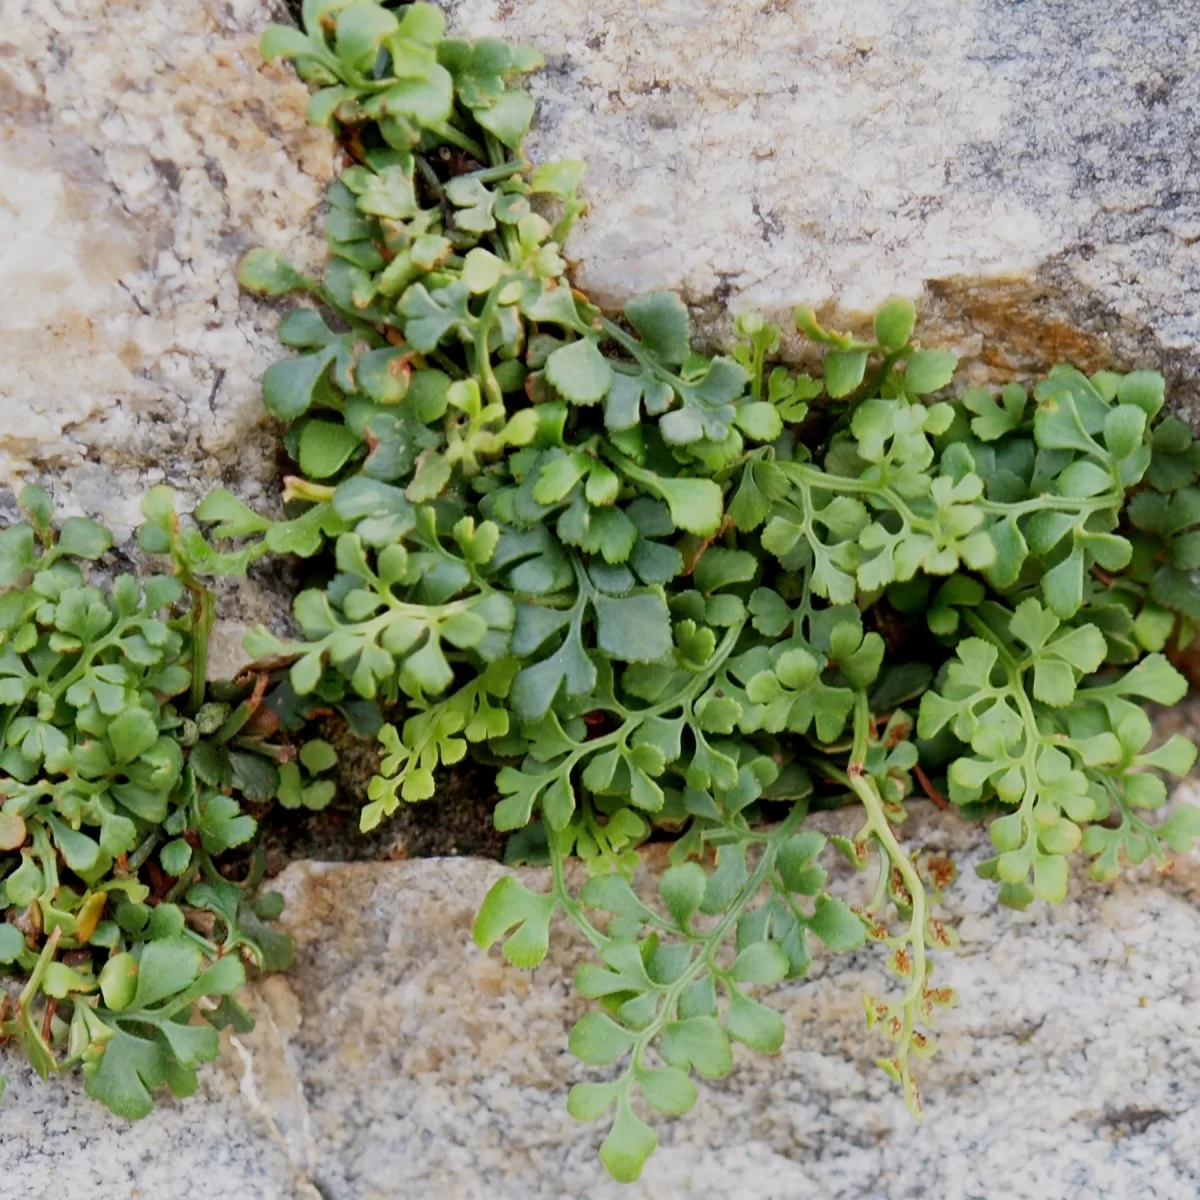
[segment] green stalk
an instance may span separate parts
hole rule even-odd
[[[547,829],[548,843],[553,882],[553,890],[558,902],[597,952],[601,951],[609,940],[595,928],[586,915],[582,906],[571,894],[565,879],[565,857],[559,850],[555,831]]]
[[[204,704],[206,693],[210,636],[216,620],[214,597],[211,591],[185,575],[185,584],[193,595],[192,626],[192,677],[189,698],[189,710],[194,713]]]
[[[820,491],[876,496],[883,500],[886,508],[892,509],[916,527],[928,532],[937,528],[936,524],[914,512],[907,500],[886,483],[877,481],[830,474],[818,467],[798,462],[779,462],[780,467],[795,481]],[[995,502],[980,498],[969,503],[986,512],[1018,517],[1037,511],[1059,511],[1077,513],[1083,518],[1123,503],[1123,494],[1107,493],[1098,497],[1076,498],[1045,495],[1018,502]]]
[[[498,310],[501,293],[511,280],[512,276],[505,276],[494,285],[488,295],[475,327],[473,348],[475,374],[481,385],[486,403],[503,405],[503,395],[493,369],[488,341]]]
[[[466,373],[462,367],[451,359],[444,351],[439,348],[424,356],[434,362],[453,380],[459,380],[466,377]]]
[[[869,380],[844,401],[844,408],[826,434],[817,452],[817,457],[823,457],[834,440],[837,434],[848,427],[859,404],[863,399],[878,395],[879,391],[895,363],[908,354],[912,344],[887,354]],[[878,346],[859,347],[865,349],[870,353],[879,350]]]
[[[507,159],[507,150],[499,140],[491,133],[485,133],[488,160],[491,165],[483,171],[475,173],[475,177],[489,176],[482,181],[487,182],[502,180],[518,172],[509,168],[525,169],[529,164],[522,160],[516,161]],[[511,264],[517,264],[520,260],[520,245],[517,233],[514,227],[506,223],[500,223],[499,229],[500,239],[504,249],[504,255]]]
[[[127,856],[126,864],[128,875],[134,875],[147,860],[161,840],[162,834],[161,828],[154,826],[140,844]]]
[[[899,1077],[908,1106],[915,1116],[922,1116],[922,1105],[909,1060],[925,998],[925,987],[929,971],[925,938],[927,911],[924,884],[911,860],[899,843],[887,818],[882,798],[865,765],[870,727],[870,710],[866,692],[857,692],[855,698],[854,721],[854,741],[847,776],[850,786],[863,805],[867,818],[855,841],[872,836],[879,844],[882,856],[881,875],[885,880],[892,867],[898,871],[911,898],[911,915],[906,933],[901,936],[901,944],[911,946],[912,959],[902,1006],[901,1026],[895,1055],[891,1063],[880,1059],[881,1065],[890,1065]],[[875,901],[880,899],[878,888]]]
[[[494,161],[493,165],[466,174],[463,178],[476,179],[485,184],[500,182],[522,173],[530,168],[530,161],[523,159],[505,161]],[[492,143],[496,140],[489,135],[489,152]]]
[[[110,631],[97,641],[87,646],[71,669],[63,677],[56,681],[50,693],[56,703],[72,685],[86,674],[99,654],[117,643],[128,631],[133,623],[133,619],[120,620]]]
[[[175,903],[197,879],[199,872],[195,862],[195,854],[193,860],[182,876],[180,876],[167,892],[163,899],[163,903]]]
[[[616,323],[598,313],[595,319],[595,324],[607,337],[616,342],[648,373],[677,390],[686,386],[683,380],[677,375],[663,367],[654,356],[646,354],[638,340],[630,335]]]
[[[1024,669],[1004,643],[978,614],[968,608],[960,611],[964,621],[973,632],[996,649],[998,659],[1008,678],[1008,690],[1016,703],[1025,728],[1023,762],[1025,789],[1019,808],[1027,834],[1023,849],[1027,851],[1031,859],[1036,850],[1036,828],[1032,812],[1037,798],[1037,760],[1039,747],[1046,740],[1040,732],[1035,714],[1025,688],[1022,676]]]
[[[487,157],[485,149],[471,137],[448,122],[435,125],[425,125],[427,129],[451,144],[466,151],[479,161],[484,161]]]
[[[661,1035],[666,1024],[675,1019],[679,1000],[685,990],[703,974],[707,972],[720,979],[726,988],[733,986],[716,961],[717,955],[746,908],[770,877],[780,848],[792,835],[807,815],[807,804],[800,802],[777,828],[769,835],[755,869],[719,922],[697,940],[701,950],[675,981],[666,988],[654,1020],[640,1032],[632,1047],[631,1066],[635,1069],[643,1067],[646,1052]],[[628,1070],[625,1076],[623,1092],[627,1100],[634,1078],[634,1070]]]
[[[54,960],[63,929],[58,925],[48,937],[30,976],[18,999],[16,1020],[5,1024],[1,1027],[6,1035],[16,1035],[21,1037],[25,1051],[31,1064],[43,1079],[57,1069],[53,1049],[45,1040],[32,1015],[32,1004],[39,991],[47,969]]]

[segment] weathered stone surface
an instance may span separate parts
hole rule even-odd
[[[582,1010],[569,981],[584,948],[564,924],[557,928],[550,957],[535,973],[521,973],[472,947],[469,930],[479,901],[503,868],[477,859],[291,866],[280,880],[299,957],[292,973],[260,982],[251,994],[261,1024],[205,1073],[200,1097],[165,1104],[131,1131],[83,1100],[77,1081],[33,1082],[21,1071],[0,1114],[0,1195],[45,1200],[85,1187],[100,1200],[140,1193],[164,1200],[196,1196],[198,1184],[235,1200],[406,1200],[436,1193],[457,1199],[722,1200],[924,1200],[1044,1200],[1061,1197],[1192,1199],[1200,1172],[1194,1125],[1200,1094],[1200,854],[1184,861],[1164,880],[1144,871],[1109,887],[1076,878],[1063,906],[1020,914],[997,908],[993,889],[970,871],[983,852],[977,830],[923,805],[904,830],[911,844],[952,851],[965,873],[947,894],[945,914],[958,921],[963,946],[939,961],[938,978],[960,990],[963,1004],[942,1018],[942,1052],[923,1068],[928,1121],[914,1126],[890,1083],[872,1064],[880,1046],[863,1029],[861,993],[892,987],[877,949],[818,959],[811,978],[768,993],[788,1027],[785,1050],[773,1060],[742,1052],[728,1081],[702,1085],[699,1104],[688,1117],[658,1125],[663,1144],[638,1186],[622,1189],[606,1180],[594,1157],[601,1130],[572,1122],[563,1109],[569,1083],[590,1073],[565,1052],[567,1029]]]
[[[260,28],[277,13],[265,0],[147,0],[115,7],[97,0],[6,0],[0,46],[0,92],[9,123],[0,142],[0,465],[0,485],[32,472],[51,478],[65,507],[105,516],[122,541],[137,522],[140,497],[152,483],[169,482],[194,498],[227,479],[249,497],[275,493],[277,443],[264,416],[258,387],[263,369],[277,354],[271,311],[239,293],[234,273],[239,255],[257,243],[285,250],[303,265],[321,261],[316,212],[332,169],[331,139],[305,124],[306,89],[287,69],[263,66],[255,45]]]
[[[244,1074],[236,1046],[229,1045],[221,1065],[204,1070],[197,1094],[188,1101],[161,1104],[150,1119],[134,1127],[97,1111],[77,1081],[44,1083],[24,1067],[14,1071],[9,1051],[0,1055],[9,1083],[0,1113],[0,1192],[4,1200],[53,1200],[86,1195],[98,1200],[185,1200],[210,1196],[230,1200],[322,1200],[318,1193],[292,1163],[284,1146],[273,1136],[267,1119],[255,1115],[254,1076]]]
[[[896,291],[922,299],[928,340],[949,342],[1001,372],[1070,357],[1083,363],[1153,361],[1192,375],[1200,333],[1200,200],[1195,129],[1200,113],[1200,8],[1157,0],[1095,8],[1034,0],[1015,8],[968,0],[816,6],[744,0],[629,5],[620,0],[449,0],[456,28],[534,42],[550,63],[533,85],[541,106],[531,147],[537,156],[576,155],[588,160],[591,211],[569,246],[582,284],[607,304],[652,287],[681,287],[711,333],[727,329],[727,309],[759,304],[781,316],[803,299],[853,318]],[[97,0],[7,0],[0,79],[13,124],[0,145],[0,284],[9,300],[0,319],[0,483],[36,467],[53,474],[66,504],[105,515],[128,532],[145,485],[165,479],[194,494],[225,480],[252,497],[274,477],[275,440],[265,432],[257,381],[275,351],[265,308],[238,294],[232,268],[245,247],[265,242],[308,264],[321,255],[313,218],[331,169],[331,139],[303,124],[304,89],[285,68],[263,68],[254,49],[255,33],[277,13],[268,0],[148,0],[114,11]]]
[[[804,4],[791,0],[666,0],[646,5],[613,0],[452,0],[453,21],[462,29],[528,41],[543,50],[550,65],[533,83],[540,105],[533,148],[538,157],[573,156],[588,160],[591,212],[570,244],[580,285],[607,304],[649,288],[680,288],[717,333],[728,328],[727,308],[762,307],[784,318],[800,300],[856,316],[895,292],[920,300],[926,338],[977,353],[994,369],[1027,369],[1067,357],[1090,367],[1108,361],[1156,362],[1194,378],[1200,340],[1200,153],[1195,133],[1200,114],[1200,7],[1166,0],[1080,5],[1044,0],[1002,5],[985,0]]]

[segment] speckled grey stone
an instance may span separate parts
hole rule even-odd
[[[319,262],[322,249],[314,216],[332,169],[330,136],[305,124],[307,89],[282,67],[264,67],[256,49],[257,33],[274,12],[263,0],[147,0],[116,6],[97,0],[4,0],[0,85],[9,124],[0,143],[0,396],[0,485],[34,473],[49,474],[64,505],[104,515],[122,538],[139,522],[138,503],[148,484],[168,481],[195,498],[228,476],[250,495],[272,486],[276,443],[262,412],[260,374],[277,353],[271,310],[239,293],[234,272],[241,253],[259,242],[287,251],[303,263]]]
[[[601,1130],[573,1122],[563,1107],[570,1083],[591,1074],[565,1052],[568,1029],[582,1009],[569,981],[585,949],[569,927],[557,925],[547,961],[534,972],[520,972],[472,946],[470,929],[479,901],[504,868],[474,859],[291,866],[280,879],[298,957],[291,973],[259,982],[249,996],[260,1025],[204,1072],[200,1097],[166,1104],[132,1130],[82,1101],[75,1079],[31,1086],[23,1075],[0,1113],[0,1197],[51,1200],[86,1186],[95,1199],[189,1200],[197,1195],[312,1200],[618,1200],[1025,1200],[1193,1200],[1200,1188],[1200,1144],[1195,1137],[1200,1081],[1200,855],[1181,861],[1165,879],[1142,870],[1112,886],[1093,885],[1077,874],[1065,904],[1019,914],[997,907],[994,889],[970,870],[984,852],[978,830],[920,804],[902,831],[909,845],[952,852],[964,873],[947,893],[942,915],[958,922],[963,945],[938,961],[937,979],[958,989],[962,1004],[941,1018],[941,1052],[922,1069],[928,1120],[918,1127],[873,1061],[882,1047],[863,1027],[862,994],[892,987],[877,949],[818,959],[810,978],[766,993],[786,1021],[786,1047],[775,1059],[739,1051],[733,1075],[719,1084],[701,1083],[699,1103],[687,1117],[658,1124],[662,1145],[638,1185],[623,1189],[607,1180],[594,1157]],[[650,892],[659,864],[644,866],[640,885]],[[845,817],[821,821],[849,832]]]
[[[0,1196],[5,1200],[60,1200],[87,1196],[97,1200],[286,1200],[321,1200],[293,1165],[265,1118],[256,1114],[253,1101],[239,1092],[238,1056],[233,1046],[226,1046],[227,1062],[204,1070],[198,1093],[187,1102],[168,1101],[160,1104],[151,1118],[133,1126],[102,1113],[83,1093],[78,1080],[43,1082],[26,1068],[14,1066],[10,1052],[0,1052],[0,1063],[8,1076],[8,1089],[0,1109]]]
[[[533,147],[537,155],[586,158],[592,211],[569,245],[579,284],[607,304],[652,287],[679,288],[715,336],[728,332],[728,308],[763,307],[786,321],[791,305],[805,301],[855,319],[895,292],[919,301],[926,338],[978,355],[992,371],[1029,370],[1068,356],[1092,367],[1111,360],[1162,365],[1190,382],[1200,364],[1200,141],[1200,6],[1175,0],[1075,3],[1058,0],[860,0],[843,4],[776,0],[450,0],[457,26],[526,41],[544,50],[549,66],[532,85],[540,104]]]

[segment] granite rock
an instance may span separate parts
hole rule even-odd
[[[234,271],[241,253],[259,243],[287,252],[303,266],[322,261],[317,211],[332,170],[332,139],[305,123],[306,88],[283,66],[264,66],[255,48],[260,28],[277,13],[263,0],[144,0],[115,7],[100,0],[4,0],[0,53],[0,92],[8,119],[0,144],[0,371],[0,486],[33,476],[50,479],[65,510],[103,515],[123,541],[139,521],[138,506],[146,487],[166,481],[194,500],[219,483],[232,482],[247,498],[274,494],[278,445],[260,402],[260,375],[277,353],[272,309],[239,293]]]
[[[1093,885],[1077,873],[1065,904],[1019,914],[997,907],[993,886],[976,879],[970,867],[984,854],[977,829],[918,805],[903,832],[910,844],[953,853],[964,873],[946,894],[943,915],[957,921],[963,944],[938,962],[938,979],[958,989],[963,1003],[941,1019],[942,1051],[922,1070],[928,1121],[914,1125],[889,1081],[872,1065],[880,1047],[863,1029],[862,993],[891,987],[877,949],[818,958],[810,978],[767,993],[788,1029],[783,1053],[772,1059],[741,1052],[727,1081],[704,1085],[692,1114],[658,1124],[662,1145],[638,1185],[622,1189],[606,1179],[594,1156],[602,1131],[570,1120],[563,1105],[569,1084],[592,1073],[565,1052],[568,1029],[581,1012],[570,978],[585,949],[568,925],[556,927],[548,960],[534,972],[520,972],[472,945],[469,931],[479,902],[504,867],[470,858],[351,864],[294,863],[277,882],[288,899],[284,920],[297,940],[297,963],[288,975],[260,980],[249,995],[260,1024],[203,1073],[202,1095],[185,1102],[164,1101],[153,1116],[130,1130],[81,1098],[78,1080],[32,1081],[20,1071],[0,1117],[0,1195],[46,1200],[84,1186],[99,1200],[138,1194],[169,1200],[195,1196],[197,1172],[231,1200],[416,1200],[437,1192],[455,1200],[810,1200],[1065,1200],[1069,1197],[1193,1200],[1200,1169],[1194,1126],[1200,1095],[1200,855],[1183,860],[1166,879],[1142,870],[1111,886]],[[661,862],[651,858],[642,869],[641,888],[649,896]],[[827,828],[850,830],[844,814],[821,818]]]
[[[925,339],[955,346],[995,373],[1024,372],[1067,357],[1089,368],[1112,362],[1162,365],[1175,376],[1194,379],[1200,348],[1200,142],[1200,6],[1165,0],[1094,4],[976,0],[857,0],[852,4],[805,4],[795,0],[660,0],[642,5],[613,0],[449,0],[456,27],[534,43],[549,65],[532,86],[540,105],[532,148],[537,157],[586,158],[592,210],[568,246],[580,286],[608,305],[653,288],[680,288],[711,336],[727,335],[729,308],[763,307],[786,322],[791,305],[803,301],[852,324],[891,294],[911,295],[922,306]],[[1198,399],[1193,383],[1180,405]]]

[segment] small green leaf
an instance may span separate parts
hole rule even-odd
[[[578,404],[589,405],[600,401],[607,392],[613,380],[612,367],[591,338],[582,338],[556,350],[546,359],[545,370],[547,380],[564,397]]]
[[[6,923],[0,923],[0,964],[10,964],[16,961],[26,950],[25,936],[13,925]]]
[[[832,350],[826,356],[824,362],[825,388],[829,396],[835,399],[841,399],[853,392],[863,381],[867,359],[866,351],[844,351]]]
[[[531,180],[532,190],[536,193],[553,195],[563,199],[570,199],[576,193],[586,170],[586,164],[580,160],[568,159],[561,159],[539,164],[534,169]]]
[[[248,252],[239,264],[238,279],[241,286],[249,291],[270,296],[282,295],[295,290],[309,288],[309,281],[280,257],[262,248],[257,248]]]
[[[59,999],[63,999],[73,992],[86,992],[94,990],[97,985],[93,980],[61,962],[53,962],[48,965],[42,979],[42,988],[46,995]]]
[[[638,333],[644,346],[658,357],[664,364],[676,365],[684,362],[691,350],[690,319],[686,308],[678,294],[671,292],[656,292],[634,298],[625,305],[624,312],[630,323]]]
[[[22,522],[0,531],[0,588],[15,586],[20,582],[25,573],[33,568],[36,562],[35,542],[34,531],[30,525]]]
[[[958,361],[954,354],[943,350],[917,350],[907,358],[904,377],[904,390],[917,395],[925,395],[945,388],[952,380]]]
[[[5,879],[5,894],[8,904],[23,907],[32,903],[41,893],[46,884],[43,873],[36,863],[30,857],[23,857],[21,865]]]
[[[99,981],[105,1005],[115,1011],[121,1011],[129,1007],[132,1002],[137,989],[139,966],[137,958],[132,953],[124,952],[109,958],[100,973]]]
[[[84,1060],[85,1091],[88,1095],[102,1103],[118,1116],[128,1120],[135,1120],[146,1116],[153,1108],[152,1091],[167,1082],[167,1062],[165,1053],[160,1044],[117,1030],[111,1040],[105,1043],[99,1059]]]
[[[655,662],[670,653],[672,645],[670,617],[666,605],[660,596],[650,593],[614,598],[597,593],[594,602],[597,619],[597,638],[600,646],[610,657],[629,662]]]
[[[129,708],[109,725],[108,734],[118,761],[122,763],[130,763],[157,743],[159,735],[157,722],[148,712],[139,708]]]
[[[132,1009],[143,1009],[186,989],[199,975],[202,964],[201,952],[195,943],[182,937],[152,942],[147,945],[141,957],[135,994],[131,1005]]]
[[[600,1154],[601,1162],[618,1183],[631,1183],[638,1179],[647,1160],[657,1147],[658,1141],[653,1129],[634,1114],[623,1096],[618,1102],[617,1116],[610,1132],[602,1144]]]
[[[637,1072],[637,1080],[648,1103],[658,1111],[668,1115],[681,1115],[689,1111],[694,1106],[697,1096],[696,1089],[686,1072],[674,1067],[652,1069],[642,1069]]]
[[[738,428],[749,437],[759,442],[773,442],[779,437],[783,427],[782,417],[774,405],[766,401],[754,402],[741,402],[737,408],[734,422]]]
[[[1141,370],[1132,372],[1123,377],[1118,389],[1118,398],[1122,404],[1135,405],[1145,413],[1148,421],[1153,419],[1161,410],[1165,401],[1165,379],[1158,371]]]
[[[510,150],[518,150],[532,120],[534,112],[534,103],[531,95],[526,90],[507,88],[495,103],[490,108],[474,109],[474,116],[479,125],[499,139]]]
[[[399,23],[394,13],[364,0],[340,8],[336,21],[336,45],[338,57],[358,71],[367,71],[374,67],[383,40],[398,29]]]
[[[590,461],[586,455],[576,454],[552,458],[543,463],[533,490],[533,497],[538,504],[553,505],[564,499],[568,494],[590,469]]]
[[[270,61],[279,56],[294,57],[313,54],[314,47],[310,39],[292,25],[271,24],[264,30],[260,42],[260,52],[265,61]]]
[[[784,1026],[781,1018],[777,1012],[735,990],[731,995],[726,1023],[729,1036],[762,1053],[774,1054],[782,1047],[784,1036]]]
[[[567,1108],[569,1114],[577,1120],[586,1121],[597,1120],[612,1104],[620,1091],[618,1085],[611,1083],[590,1083],[586,1082],[573,1085],[568,1095]]]
[[[345,521],[354,522],[356,535],[367,545],[383,547],[395,543],[412,529],[416,520],[416,511],[401,489],[361,475],[354,475],[338,485],[332,502],[335,513]]]
[[[479,948],[486,949],[509,934],[501,947],[505,956],[515,966],[529,968],[537,966],[544,959],[549,943],[549,924],[556,907],[554,896],[543,896],[532,892],[512,876],[503,876],[490,890],[477,916],[473,930],[473,937]]]
[[[61,552],[73,556],[88,559],[97,559],[109,550],[113,543],[112,533],[96,521],[80,517],[72,517],[65,521],[59,534],[58,545]]]
[[[864,944],[866,933],[862,920],[841,900],[823,893],[817,898],[813,915],[808,922],[808,928],[832,950],[839,952],[849,951]]]
[[[1080,608],[1083,602],[1084,554],[1081,547],[1077,546],[1065,559],[1047,572],[1042,581],[1042,592],[1050,609],[1061,618],[1066,619],[1074,615]]]
[[[680,529],[704,537],[713,535],[720,526],[722,515],[722,494],[719,486],[713,480],[657,477],[653,488],[666,502],[670,511],[672,522]]]
[[[391,116],[405,118],[425,127],[438,126],[449,119],[453,111],[453,80],[450,74],[437,64],[432,64],[423,76],[398,79],[380,98],[380,103]]]
[[[706,1078],[722,1078],[732,1069],[733,1061],[729,1039],[721,1025],[714,1017],[696,1016],[669,1024],[665,1028],[661,1046],[663,1058],[671,1065],[684,1070],[693,1069]]]
[[[338,757],[334,747],[326,741],[319,739],[315,739],[305,743],[301,748],[299,754],[300,761],[310,774],[316,774],[330,770],[338,763]]]
[[[778,982],[787,976],[789,965],[788,958],[779,945],[773,942],[759,941],[747,946],[737,957],[732,966],[732,977],[741,982],[760,983],[765,984]]]
[[[167,843],[160,852],[160,861],[167,874],[176,877],[182,876],[190,864],[192,856],[192,848],[186,840],[179,838]]]
[[[262,517],[226,489],[216,489],[205,498],[195,511],[197,521],[217,523],[212,533],[215,538],[226,538],[240,537],[266,531],[273,524],[269,519]]]
[[[1143,409],[1133,404],[1121,404],[1107,414],[1104,425],[1104,437],[1107,448],[1118,459],[1125,458],[1141,445],[1148,420],[1147,415]]]
[[[620,874],[603,874],[590,879],[580,891],[580,899],[586,906],[644,922],[652,917],[652,913],[637,897],[628,881]]]
[[[890,351],[901,350],[908,342],[912,335],[916,319],[916,311],[911,301],[903,298],[888,300],[876,313],[874,319],[875,338],[881,346]]]
[[[344,424],[311,419],[305,423],[300,436],[298,461],[301,469],[307,477],[314,479],[325,479],[337,474],[362,444],[361,439]]]
[[[619,1025],[610,1017],[598,1011],[592,1011],[585,1014],[572,1028],[568,1043],[571,1053],[585,1063],[604,1066],[614,1063],[634,1044],[634,1035]]]
[[[683,928],[687,928],[691,918],[698,910],[704,895],[707,879],[704,869],[697,863],[686,863],[667,869],[660,878],[659,889],[663,901],[678,924]]]
[[[405,352],[399,348],[370,350],[360,358],[355,369],[355,380],[364,393],[380,405],[395,405],[400,403],[408,393],[411,375]]]
[[[697,588],[706,594],[734,584],[754,581],[760,567],[755,556],[747,551],[733,550],[718,546],[707,549],[693,568],[693,575]]]
[[[275,362],[268,367],[263,377],[263,398],[268,410],[280,420],[291,421],[305,413],[313,402],[315,390],[338,353],[336,346],[329,346],[310,354]]]

